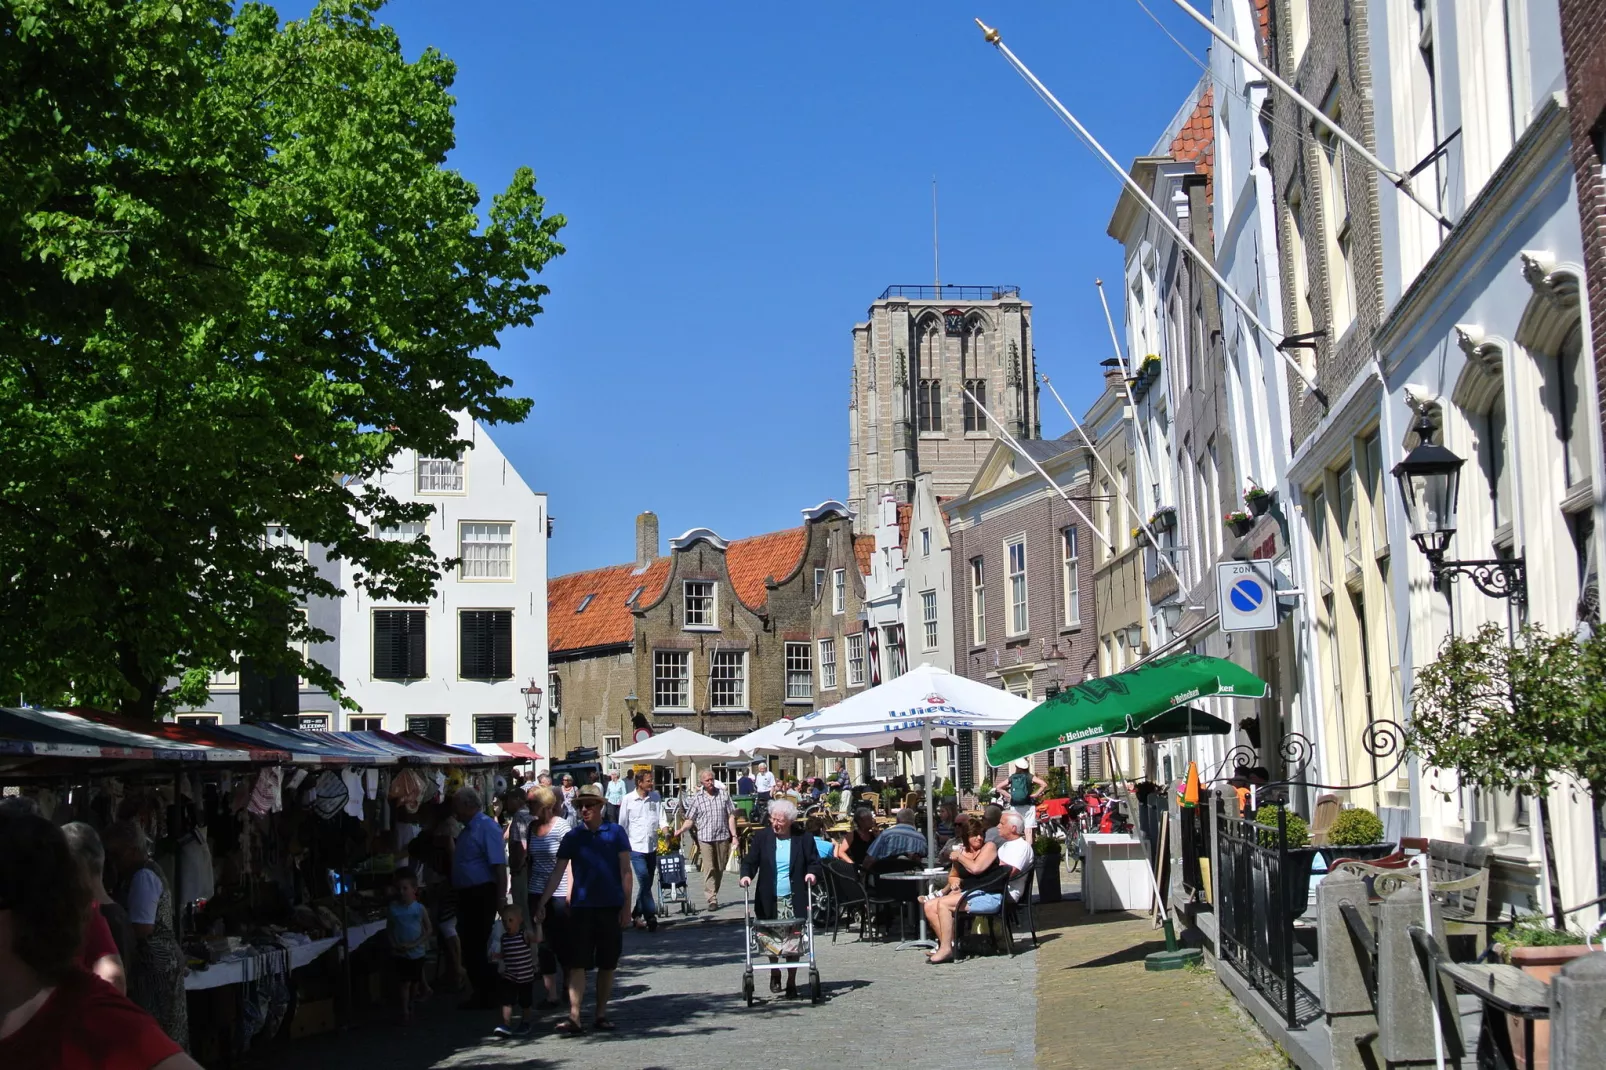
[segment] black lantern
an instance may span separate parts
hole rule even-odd
[[[1424,410],[1414,428],[1420,442],[1393,470],[1407,513],[1411,537],[1429,561],[1435,590],[1442,590],[1444,582],[1466,574],[1485,595],[1525,601],[1525,568],[1521,558],[1471,561],[1448,561],[1444,558],[1455,531],[1461,469],[1465,461],[1449,449],[1432,441],[1435,425]]]
[[[528,687],[520,689],[525,701],[528,722],[533,738],[536,730],[543,699],[543,691],[532,678]]]

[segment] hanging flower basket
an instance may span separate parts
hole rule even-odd
[[[1224,522],[1235,537],[1241,538],[1247,535],[1254,526],[1254,518],[1244,511],[1234,511],[1227,513],[1224,517]]]
[[[1275,502],[1276,497],[1275,493],[1253,485],[1245,494],[1244,499],[1246,505],[1253,516],[1257,517],[1265,515]]]
[[[1176,512],[1174,506],[1164,506],[1155,512],[1149,519],[1149,526],[1157,533],[1172,531],[1176,526]]]

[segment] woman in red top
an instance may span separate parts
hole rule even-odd
[[[37,815],[0,810],[0,1066],[37,1068],[41,1070],[200,1070],[197,1064],[161,1030],[156,1021],[103,980],[83,970],[79,964],[90,901],[83,873],[60,830]]]

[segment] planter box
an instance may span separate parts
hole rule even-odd
[[[1276,499],[1276,494],[1270,492],[1263,495],[1245,498],[1245,504],[1248,511],[1255,517],[1263,516],[1270,510]]]
[[[1336,845],[1322,845],[1317,848],[1329,870],[1338,860],[1349,859],[1367,861],[1385,857],[1396,850],[1396,844],[1392,842],[1375,844],[1342,846]]]
[[[1149,520],[1149,525],[1156,533],[1171,531],[1176,527],[1176,515],[1174,510],[1166,510],[1158,513]]]
[[[1227,522],[1227,526],[1233,535],[1238,538],[1242,538],[1248,535],[1254,526],[1253,518],[1244,520]]]
[[[1062,894],[1060,878],[1063,855],[1059,853],[1036,855],[1036,880],[1040,902],[1061,902]]]
[[[1590,952],[1590,946],[1579,944],[1547,947],[1517,947],[1510,949],[1509,956],[1511,963],[1542,982],[1550,984],[1557,973],[1569,962]],[[1508,1034],[1512,1039],[1514,1059],[1517,1070],[1547,1070],[1550,1066],[1550,1021],[1533,1021],[1533,1059],[1530,1065],[1523,1043],[1525,1019],[1507,1014]]]

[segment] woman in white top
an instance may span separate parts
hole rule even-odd
[[[562,839],[571,829],[571,823],[556,813],[559,803],[557,792],[552,787],[538,787],[531,792],[529,798],[532,816],[528,828],[528,893],[531,904],[538,903],[556,866],[557,849]],[[539,966],[545,988],[543,1007],[557,1006],[560,990],[557,970],[561,954],[559,942],[570,929],[567,910],[570,878],[570,869],[566,867],[551,900],[538,951]]]

